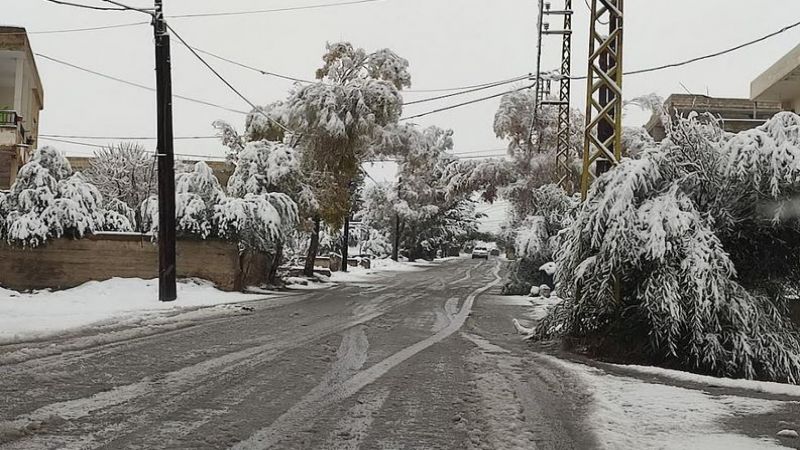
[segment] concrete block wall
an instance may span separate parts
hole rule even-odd
[[[152,279],[158,277],[158,246],[147,237],[135,234],[104,233],[77,240],[63,239],[52,240],[42,247],[31,249],[0,243],[0,286],[15,290],[46,289],[64,289],[77,286],[92,280],[104,280],[116,277]],[[237,243],[218,240],[204,240],[180,239],[177,246],[177,272],[179,278],[200,278],[211,281],[222,290],[241,290],[248,286],[259,285],[267,280],[269,258],[263,254],[240,254]]]

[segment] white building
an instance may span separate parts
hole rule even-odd
[[[758,77],[751,84],[751,100],[780,102],[783,109],[800,113],[800,45],[798,45]]]

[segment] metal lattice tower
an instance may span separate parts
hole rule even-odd
[[[542,12],[546,15],[563,15],[563,30],[553,30],[545,29],[542,34],[557,35],[562,35],[562,57],[560,71],[560,78],[559,97],[557,101],[546,100],[542,101],[542,105],[557,105],[558,110],[556,168],[559,184],[566,192],[573,192],[575,188],[572,184],[570,174],[570,114],[571,72],[572,24],[572,0],[564,0],[564,10],[551,10],[548,2]]]
[[[623,50],[623,0],[591,0],[591,17],[589,41],[589,56],[587,86],[586,122],[581,183],[582,199],[586,199],[590,185],[593,179],[617,165],[621,158],[622,112]],[[592,173],[592,163],[596,170]],[[606,25],[607,31],[601,30]]]

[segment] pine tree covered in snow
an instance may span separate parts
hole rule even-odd
[[[800,341],[796,330],[786,317],[784,307],[785,284],[797,273],[800,225],[795,215],[766,214],[764,208],[791,203],[799,188],[800,118],[792,113],[781,113],[759,128],[732,136],[723,132],[711,117],[678,118],[668,129],[669,136],[660,147],[645,151],[638,160],[628,160],[598,179],[574,221],[563,234],[558,256],[557,281],[564,301],[537,327],[539,337],[568,336],[581,339],[601,352],[634,355],[646,361],[720,375],[800,382]]]

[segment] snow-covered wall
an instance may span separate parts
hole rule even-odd
[[[49,240],[47,245],[33,249],[16,247],[0,242],[0,286],[15,290],[44,289],[63,289],[77,286],[92,280],[104,280],[117,277],[150,279],[158,277],[158,248],[148,236],[120,233],[101,233],[78,240],[60,239]],[[262,254],[247,254],[240,256],[238,244],[214,239],[204,240],[180,239],[177,246],[177,273],[180,278],[200,278],[214,282],[218,288],[225,290],[240,290],[248,286],[261,284],[266,280],[269,258]]]

